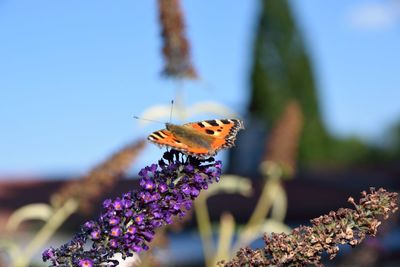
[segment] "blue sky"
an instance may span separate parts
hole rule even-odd
[[[160,52],[161,42],[155,1],[94,1],[6,0],[0,2],[0,175],[80,174],[123,145],[162,127],[155,123],[142,128],[131,118],[153,105],[166,104],[174,97],[175,83],[159,76],[163,64]],[[339,136],[357,135],[373,142],[379,142],[388,127],[400,118],[400,74],[400,54],[398,50],[400,39],[400,6],[394,1],[360,1],[333,0],[323,1],[292,0],[295,16],[304,35],[315,70],[323,116],[330,131]],[[259,1],[253,0],[229,1],[222,0],[205,3],[201,1],[183,1],[188,35],[192,45],[193,60],[202,80],[184,84],[185,98],[188,104],[209,100],[219,101],[242,115],[247,101],[253,32],[257,18]],[[141,164],[155,161],[160,151],[155,147],[149,147]]]

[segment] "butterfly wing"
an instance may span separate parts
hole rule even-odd
[[[211,146],[213,150],[211,153],[213,156],[218,150],[234,146],[234,142],[237,134],[239,130],[244,129],[244,126],[242,121],[238,119],[216,119],[214,120],[208,120],[192,123],[183,124],[184,126],[193,128],[202,133],[213,137],[213,142],[212,140]]]
[[[220,120],[207,120],[198,122],[188,123],[181,126],[169,124],[167,124],[168,129],[156,131],[149,135],[148,140],[160,146],[166,146],[181,151],[186,154],[200,158],[204,158],[215,155],[220,149],[233,147],[237,133],[239,130],[244,128],[242,121],[237,119],[222,119]]]
[[[166,129],[156,131],[148,136],[148,140],[160,146],[166,146],[183,152],[183,153],[195,156],[202,158],[208,156],[209,150],[203,147],[193,145],[192,143],[187,140],[177,137],[170,131]]]

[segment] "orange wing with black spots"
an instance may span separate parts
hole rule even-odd
[[[184,138],[174,135],[174,133],[166,129],[156,131],[148,136],[148,140],[154,143],[159,146],[166,146],[183,152],[187,154],[194,155],[204,155],[208,153],[208,149],[198,145],[194,145],[188,140]]]
[[[171,124],[167,124],[167,129],[160,130],[152,133],[148,138],[149,140],[158,145],[165,146],[181,151],[186,154],[192,155],[199,158],[203,158],[215,155],[220,149],[229,148],[233,146],[238,131],[244,128],[242,121],[237,119],[222,119],[220,120],[208,120],[191,123],[187,123],[181,126]]]
[[[244,129],[243,122],[237,119],[219,119],[221,120],[215,119],[217,120],[207,120],[194,123],[188,123],[183,126],[190,126],[198,131],[210,136],[214,137],[215,140],[212,143],[212,148],[215,150],[219,150],[225,148],[229,148],[234,146],[234,142],[236,138],[237,132],[242,129]]]

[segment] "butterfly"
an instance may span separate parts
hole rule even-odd
[[[148,136],[148,140],[160,146],[166,146],[173,149],[178,150],[186,154],[202,159],[215,155],[219,150],[233,147],[238,131],[244,128],[243,122],[238,119],[215,119],[213,120],[207,120],[196,122],[188,123],[181,125],[166,123],[166,129],[159,130],[154,132]]]

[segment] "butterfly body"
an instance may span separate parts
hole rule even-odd
[[[166,129],[156,131],[149,135],[148,139],[155,144],[162,146],[166,146],[182,152],[199,158],[203,158],[215,155],[220,149],[233,147],[236,135],[239,130],[244,128],[242,120],[234,119],[223,119],[221,120],[209,120],[191,123],[187,123],[183,125],[177,125],[169,123],[166,124]]]

